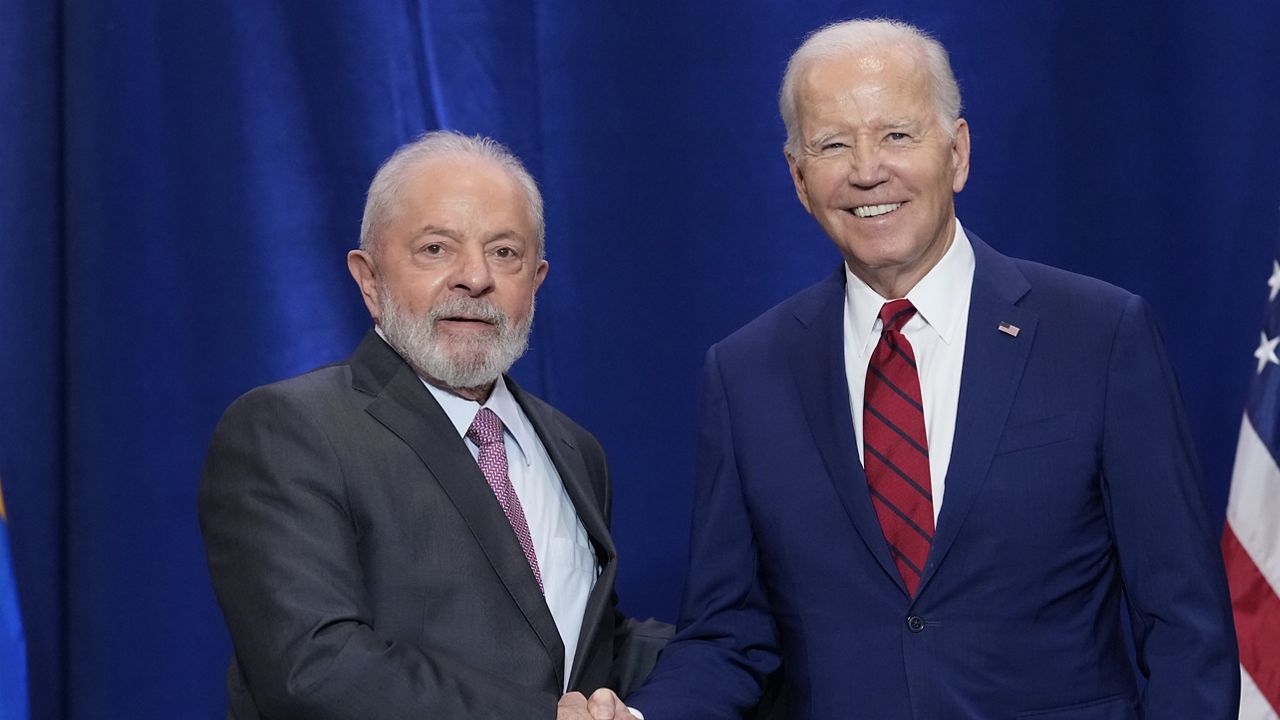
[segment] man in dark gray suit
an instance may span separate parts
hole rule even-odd
[[[526,348],[536,292],[546,275],[541,197],[532,178],[510,152],[491,140],[437,131],[404,146],[382,166],[370,187],[359,248],[348,255],[348,265],[376,325],[349,360],[249,392],[230,407],[214,432],[200,489],[200,520],[215,590],[233,640],[234,656],[229,673],[230,717],[511,719],[588,717],[587,694],[645,670],[626,661],[636,649],[612,594],[618,563],[609,532],[610,490],[603,450],[589,433],[503,375]],[[612,693],[598,692],[589,703],[597,717],[630,717]]]

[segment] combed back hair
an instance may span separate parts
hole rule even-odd
[[[896,20],[879,18],[870,20],[858,19],[833,23],[810,33],[788,61],[779,96],[779,107],[787,132],[785,151],[793,157],[798,157],[803,143],[800,133],[796,93],[802,76],[815,62],[834,59],[878,49],[900,47],[922,59],[930,76],[938,122],[949,138],[954,138],[956,120],[960,117],[961,107],[960,91],[951,68],[947,51],[936,39],[913,25]]]
[[[387,223],[394,217],[403,185],[412,177],[414,170],[427,160],[458,156],[493,160],[510,173],[527,196],[529,211],[536,231],[537,255],[539,259],[545,258],[545,226],[542,197],[534,179],[514,153],[497,141],[480,135],[470,136],[451,130],[429,131],[399,148],[384,162],[375,175],[368,190],[360,234],[360,248],[376,257],[378,249],[378,237]]]

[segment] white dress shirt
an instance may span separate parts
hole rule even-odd
[[[942,506],[946,476],[954,438],[975,259],[972,247],[958,220],[951,246],[939,261],[906,295],[918,311],[901,330],[913,347],[920,378],[929,460],[935,525]],[[846,268],[846,296],[843,343],[851,409],[859,456],[863,455],[863,400],[867,367],[881,333],[880,310],[884,303],[899,298],[883,298]]]
[[[475,458],[479,448],[465,435],[480,407],[487,407],[497,415],[504,425],[504,444],[508,459],[509,477],[526,516],[544,586],[545,598],[565,647],[565,691],[575,657],[586,604],[598,574],[598,566],[594,551],[561,479],[542,442],[502,378],[498,377],[489,399],[483,405],[448,392],[424,381],[425,385],[443,409]]]

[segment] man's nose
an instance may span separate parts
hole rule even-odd
[[[494,284],[493,275],[483,248],[465,248],[459,254],[451,284],[451,288],[456,291],[463,292],[472,297],[478,297],[492,290]]]
[[[872,143],[859,142],[848,150],[849,170],[848,180],[850,184],[868,189],[887,181],[887,171],[879,148]]]

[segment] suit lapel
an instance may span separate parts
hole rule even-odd
[[[946,477],[945,493],[929,561],[919,589],[921,593],[951,547],[985,481],[999,441],[1001,437],[1035,337],[1038,315],[1014,304],[1029,291],[1030,285],[1011,260],[997,253],[970,232],[976,263],[969,312],[956,426],[952,454]],[[1000,331],[1000,323],[1009,323],[1020,329],[1015,337]]]
[[[801,399],[812,436],[819,450],[834,488],[858,534],[889,576],[906,592],[892,559],[870,499],[864,469],[858,457],[849,396],[843,349],[844,271],[842,267],[796,309],[795,315],[798,322],[790,339],[792,374]]]
[[[575,666],[569,670],[569,687],[575,687],[582,673],[596,631],[612,631],[612,622],[603,622],[605,613],[612,609],[612,591],[617,570],[616,553],[608,528],[608,524],[603,509],[607,499],[598,497],[590,482],[589,474],[581,454],[571,437],[551,415],[543,403],[527,394],[512,380],[507,378],[508,386],[534,427],[557,471],[579,519],[597,552],[600,571],[586,604],[575,656]]]
[[[352,357],[353,383],[357,390],[375,396],[366,409],[375,418],[404,441],[418,456],[459,512],[496,573],[538,637],[563,678],[564,651],[558,630],[517,539],[486,481],[457,431],[413,370],[376,333],[370,332]]]

